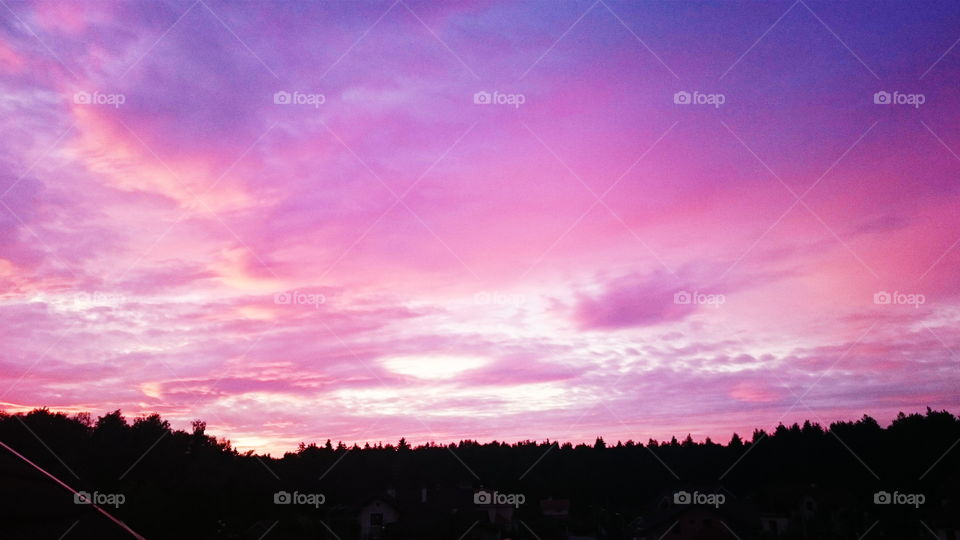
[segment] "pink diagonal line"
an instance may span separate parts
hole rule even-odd
[[[74,489],[21,454],[0,440],[0,445],[19,458],[75,495],[79,495],[78,491]],[[146,538],[135,532],[123,522],[113,516],[97,505],[90,501],[90,505],[95,509],[139,540],[146,540]]]

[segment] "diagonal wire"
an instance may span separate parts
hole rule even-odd
[[[0,447],[4,448],[52,480],[72,493],[77,497],[80,493],[55,476],[33,462],[0,440]],[[146,540],[145,538],[134,531],[122,521],[116,518],[99,506],[90,501],[89,505],[129,533],[138,540]]]
[[[61,465],[72,475],[79,480],[79,476],[67,465],[63,459],[62,459],[29,427],[19,414],[15,414],[14,416],[21,424]]]

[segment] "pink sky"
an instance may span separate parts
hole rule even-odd
[[[441,7],[432,2],[239,4],[206,0],[156,3],[7,2],[0,28],[0,131],[0,407],[12,412],[44,406],[65,411],[159,413],[180,428],[197,418],[241,448],[282,453],[302,441],[446,441],[464,439],[642,440],[686,435],[719,438],[807,418],[827,422],[870,414],[885,422],[902,409],[957,408],[960,356],[960,166],[958,5],[930,3],[922,11],[898,2],[836,5],[830,3],[694,4],[464,2]],[[720,106],[674,103],[677,91],[724,96]],[[922,105],[874,103],[877,91],[924,96]],[[322,97],[322,103],[274,103],[278,91]],[[520,105],[474,103],[480,90],[500,96]],[[675,303],[682,290],[710,303]],[[896,291],[892,304],[875,303],[875,294]]]

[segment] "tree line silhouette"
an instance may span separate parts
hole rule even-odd
[[[15,414],[0,412],[0,442],[82,493],[123,494],[123,503],[103,507],[146,538],[324,538],[346,540],[362,538],[526,538],[544,540],[555,538],[649,538],[660,522],[675,522],[674,538],[799,538],[865,538],[957,538],[960,512],[960,420],[949,412],[927,409],[925,413],[900,414],[886,428],[866,414],[858,421],[778,425],[770,433],[758,428],[747,438],[734,434],[726,444],[675,437],[668,441],[607,441],[598,437],[593,445],[551,441],[430,443],[411,446],[404,438],[393,444],[301,443],[298,449],[278,458],[235,450],[229,441],[207,435],[205,422],[195,421],[190,431],[174,429],[157,414],[127,420],[119,410],[96,418],[86,413],[72,415],[41,409]],[[0,447],[0,539],[39,538],[91,538],[131,538],[128,533],[76,501],[74,495],[6,449]],[[693,519],[690,508],[675,505],[677,492],[724,493],[727,508],[706,508]],[[383,505],[395,509],[399,519],[370,528],[363,505]],[[478,505],[478,491],[523,495],[523,505]],[[923,494],[922,505],[877,503],[878,493]],[[322,504],[283,503],[281,494],[322,494]],[[767,531],[763,516],[778,516],[788,527]],[[804,500],[815,501],[817,511],[797,512]],[[716,533],[695,532],[691,527],[709,527]],[[732,530],[712,526],[714,518]]]

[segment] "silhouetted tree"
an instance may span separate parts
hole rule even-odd
[[[628,441],[608,448],[601,436],[590,444],[551,441],[428,443],[414,447],[403,437],[395,444],[331,444],[303,443],[280,458],[237,452],[228,441],[207,435],[205,422],[194,420],[191,431],[175,430],[157,414],[142,416],[129,423],[118,409],[94,420],[88,415],[67,415],[42,409],[12,415],[0,410],[0,440],[78,489],[125,494],[131,503],[109,510],[151,540],[190,537],[245,539],[261,537],[271,523],[283,523],[269,533],[274,540],[313,538],[357,540],[355,509],[374,496],[398,500],[408,514],[419,504],[454,504],[451,495],[467,489],[467,501],[454,512],[433,513],[406,536],[385,537],[457,538],[477,519],[493,527],[472,502],[472,490],[484,485],[504,493],[523,493],[528,502],[515,512],[543,540],[581,532],[612,540],[636,537],[635,525],[670,490],[730,488],[744,508],[776,507],[786,497],[814,496],[819,504],[816,514],[803,520],[803,528],[785,532],[780,540],[799,538],[858,539],[877,520],[869,538],[877,540],[914,537],[920,519],[934,528],[950,523],[960,481],[960,452],[949,451],[960,437],[960,421],[949,412],[927,409],[925,413],[899,414],[886,429],[869,415],[852,422],[833,422],[827,429],[811,421],[777,426],[771,435],[756,428],[748,445],[735,433],[727,445],[716,444],[708,437],[698,444],[689,433],[681,443],[674,436],[664,445],[651,438],[645,446]],[[90,508],[73,504],[64,489],[0,448],[0,506],[7,517],[0,524],[3,538],[57,537]],[[875,492],[923,493],[929,504],[915,508],[872,505]],[[328,504],[319,507],[273,504],[274,492],[324,493]],[[541,514],[539,501],[549,498],[568,499],[571,512],[562,528]],[[511,539],[534,540],[522,526],[511,532]],[[736,531],[741,540],[760,539],[760,534],[749,529]],[[37,535],[44,526],[60,530],[54,534]],[[469,534],[464,540],[477,540],[486,533]],[[91,537],[110,538],[111,530]],[[79,530],[68,537],[86,538]]]

